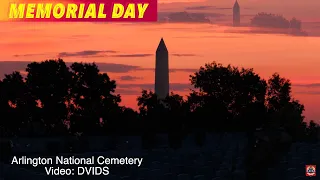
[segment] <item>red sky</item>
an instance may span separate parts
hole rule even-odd
[[[155,62],[154,53],[161,37],[163,37],[168,47],[170,55],[170,68],[178,70],[170,74],[170,83],[178,83],[183,85],[172,84],[173,91],[184,94],[188,93],[181,86],[188,83],[188,76],[191,72],[184,69],[196,69],[208,62],[216,61],[220,63],[251,67],[264,78],[270,77],[272,73],[276,72],[292,81],[294,97],[302,102],[306,107],[306,118],[320,120],[320,69],[320,15],[318,9],[320,5],[320,0],[310,0],[306,1],[298,0],[239,0],[243,23],[247,23],[251,16],[259,12],[267,12],[281,14],[288,18],[296,17],[304,22],[303,29],[309,33],[310,37],[299,37],[271,34],[255,34],[247,32],[247,28],[237,29],[227,26],[231,21],[231,10],[234,0],[226,0],[191,1],[183,0],[163,0],[164,4],[159,4],[159,12],[180,12],[192,7],[206,6],[208,8],[194,11],[200,13],[218,13],[224,15],[217,24],[170,23],[166,24],[151,23],[135,24],[103,23],[34,23],[0,22],[0,47],[1,51],[0,58],[1,74],[10,72],[14,70],[22,70],[21,63],[6,63],[2,61],[39,61],[60,56],[69,55],[62,58],[68,62],[78,61],[89,62],[106,63],[102,70],[106,70],[111,77],[116,80],[119,85],[119,93],[121,92],[124,105],[136,108],[136,98],[142,86],[151,88],[154,81],[154,73],[148,68],[154,68]],[[85,51],[98,51],[95,56],[84,56]],[[0,7],[4,7],[5,1],[1,0]],[[113,63],[120,64],[114,67],[108,63]],[[113,53],[108,51],[118,51]]]

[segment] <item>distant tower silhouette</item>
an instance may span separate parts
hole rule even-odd
[[[160,99],[165,99],[169,94],[169,68],[168,51],[164,41],[162,37],[156,51],[155,80],[155,93],[158,97]]]
[[[236,1],[233,7],[233,26],[238,27],[236,26],[240,26],[240,7],[238,1],[236,0]]]

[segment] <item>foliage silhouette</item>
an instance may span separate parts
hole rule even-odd
[[[98,68],[95,64],[81,63],[73,63],[70,68],[66,66],[65,62],[61,59],[56,60],[47,60],[39,63],[35,62],[29,64],[26,69],[27,75],[24,79],[19,72],[14,72],[6,76],[1,82],[1,110],[7,119],[1,121],[4,136],[42,136],[46,135],[53,136],[60,135],[73,134],[78,132],[90,135],[101,133],[103,130],[99,120],[103,118],[106,129],[114,130],[116,126],[114,122],[123,111],[119,104],[121,100],[120,95],[113,94],[116,87],[115,81],[111,80],[106,73],[100,73]],[[45,130],[43,134],[39,133],[41,130]]]
[[[303,138],[303,134],[299,133],[304,131],[305,127],[303,122],[304,118],[303,114],[304,110],[304,106],[296,100],[292,98],[291,91],[291,84],[289,80],[281,77],[276,73],[268,80],[267,99],[267,108],[271,118],[268,122],[268,125],[272,127],[280,127],[285,128],[288,133],[295,139],[299,139]]]
[[[151,147],[155,144],[151,144],[156,141],[155,140],[156,133],[168,133],[170,146],[176,148],[181,146],[182,135],[185,130],[186,124],[187,122],[182,121],[187,118],[189,107],[188,109],[188,105],[181,95],[172,93],[162,100],[158,99],[156,94],[150,91],[143,90],[141,95],[137,98],[139,109],[144,131],[143,136],[143,143],[145,147]]]
[[[195,117],[200,117],[202,122],[198,123],[195,127],[208,130],[209,131],[229,130],[234,131],[253,130],[257,125],[262,123],[264,117],[263,113],[259,115],[260,119],[255,119],[254,116],[258,116],[258,113],[265,109],[258,111],[247,108],[252,107],[258,108],[260,104],[264,104],[266,87],[266,82],[253,72],[253,69],[241,69],[229,65],[225,67],[223,65],[213,62],[202,67],[195,74],[190,76],[191,83],[197,90],[193,91],[188,98],[188,102],[192,108],[193,113]],[[197,127],[198,124],[201,127]]]
[[[28,64],[26,71],[27,72],[26,83],[30,95],[33,99],[37,101],[38,105],[38,113],[32,114],[37,116],[32,122],[42,122],[46,128],[48,133],[54,135],[58,135],[64,128],[64,122],[66,121],[68,114],[67,102],[69,101],[69,90],[71,86],[71,74],[68,67],[66,65],[61,59],[56,60],[58,61],[50,60],[44,61],[39,63],[35,62]]]
[[[302,22],[294,17],[290,20],[289,20],[285,18],[281,15],[272,14],[270,13],[261,12],[257,14],[251,19],[251,25],[255,27],[264,28],[268,28],[263,31],[265,31],[271,33],[284,33],[299,36],[307,36],[308,34],[307,32],[303,31],[302,26]],[[271,30],[266,30],[269,28]]]
[[[289,28],[290,26],[290,21],[285,18],[281,15],[277,15],[269,13],[261,12],[254,16],[251,20],[251,24],[255,26],[261,27],[278,28]]]
[[[151,91],[143,90],[137,100],[139,111],[135,111],[131,108],[120,106],[121,96],[115,93],[117,83],[109,77],[107,73],[101,73],[95,63],[73,63],[69,68],[62,59],[29,63],[26,69],[27,74],[25,78],[18,72],[14,72],[5,76],[0,82],[0,109],[2,117],[0,123],[1,137],[28,136],[36,137],[51,136],[77,137],[77,145],[67,141],[64,148],[67,152],[80,152],[89,151],[88,136],[97,135],[110,135],[114,141],[112,145],[115,149],[117,145],[117,136],[130,135],[142,136],[142,147],[150,149],[157,145],[157,134],[168,134],[168,141],[171,148],[176,149],[181,148],[184,137],[188,134],[194,134],[196,145],[203,146],[206,142],[206,134],[214,132],[246,132],[248,140],[246,164],[248,179],[264,179],[267,168],[273,166],[288,150],[292,142],[307,140],[313,142],[317,142],[320,130],[319,126],[312,121],[307,125],[303,117],[304,106],[292,97],[290,81],[276,73],[271,76],[267,81],[263,79],[251,69],[241,68],[229,65],[224,66],[215,62],[209,63],[190,76],[190,83],[194,88],[186,98],[172,92],[164,99],[159,99],[155,93]],[[5,140],[1,146],[6,155],[0,158],[5,161],[11,153],[11,143]],[[47,145],[48,153],[58,154],[62,145],[52,142]],[[261,128],[261,132],[257,132],[256,128]]]
[[[230,65],[224,66],[215,62],[206,65],[190,76],[190,83],[195,87],[186,98],[172,92],[167,98],[161,100],[151,91],[144,90],[137,99],[139,113],[128,107],[120,106],[121,96],[115,93],[117,83],[109,77],[107,73],[101,73],[95,63],[73,63],[69,68],[62,59],[30,63],[26,69],[27,74],[25,78],[18,72],[9,73],[0,83],[0,104],[3,117],[1,121],[1,136],[49,136],[82,134],[82,136],[97,135],[142,135],[145,146],[152,147],[157,133],[168,133],[170,145],[176,148],[180,146],[185,134],[194,133],[198,144],[204,144],[206,132],[221,131],[242,131],[247,132],[250,142],[254,145],[254,133],[257,126],[272,130],[282,128],[295,140],[312,139],[311,136],[316,137],[318,126],[313,123],[305,124],[303,114],[305,107],[291,96],[291,82],[276,73],[267,81],[263,79],[251,69],[235,67]]]
[[[240,68],[229,65],[225,66],[214,62],[206,65],[190,76],[190,83],[195,87],[185,100],[181,95],[172,93],[165,99],[161,100],[151,91],[144,90],[137,99],[139,112],[134,111],[130,108],[120,106],[121,98],[119,94],[115,94],[116,82],[110,79],[106,73],[101,73],[95,64],[83,63],[73,63],[69,68],[62,59],[30,63],[26,69],[27,74],[25,79],[19,72],[8,73],[0,83],[0,102],[3,119],[0,124],[2,136],[41,136],[46,135],[53,136],[80,133],[84,135],[111,134],[142,134],[169,133],[172,141],[178,143],[185,133],[196,133],[211,131],[239,131],[252,132],[258,127],[276,128],[283,127],[296,141],[307,137],[307,131],[315,136],[315,129],[319,127],[311,123],[308,129],[303,116],[304,106],[291,97],[291,82],[276,73],[267,81],[263,79],[251,69]]]
[[[306,130],[306,133],[309,141],[313,142],[317,142],[317,141],[319,137],[320,132],[320,128],[319,124],[316,124],[312,119],[309,123],[309,125]]]
[[[70,124],[72,132],[82,132],[88,134],[101,133],[102,129],[100,119],[102,118],[103,122],[106,126],[105,127],[110,131],[115,130],[115,122],[114,122],[117,118],[121,111],[119,104],[121,101],[120,95],[114,94],[116,86],[115,81],[110,79],[106,73],[100,73],[98,67],[94,64],[73,63],[70,68],[72,76],[72,87],[70,91],[70,104],[72,111],[70,119],[71,120]],[[108,125],[113,126],[109,127]]]

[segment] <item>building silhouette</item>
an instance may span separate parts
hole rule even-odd
[[[160,99],[165,99],[169,94],[169,68],[168,51],[164,41],[162,37],[156,51],[156,56],[155,75],[155,93],[158,97]]]
[[[238,27],[236,26],[240,26],[240,7],[238,1],[236,0],[236,1],[233,7],[233,26]]]

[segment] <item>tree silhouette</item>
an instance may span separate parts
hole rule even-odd
[[[269,28],[284,28],[286,29],[290,27],[290,21],[285,18],[281,15],[278,15],[269,13],[261,12],[254,16],[251,20],[251,24],[254,26]]]
[[[302,138],[305,127],[303,123],[304,119],[303,113],[305,107],[296,100],[292,98],[291,91],[291,84],[289,80],[281,77],[276,72],[268,81],[267,100],[267,104],[268,112],[271,117],[267,125],[274,127],[282,127],[286,129],[289,134],[293,137],[297,139],[301,139]]]
[[[214,121],[219,128],[227,129],[243,123],[249,125],[244,121],[248,120],[246,116],[248,115],[247,110],[249,106],[253,106],[253,104],[264,104],[266,88],[266,82],[253,72],[253,69],[241,69],[229,65],[225,67],[214,62],[201,67],[195,74],[190,76],[191,83],[199,92],[194,91],[189,97],[189,102],[195,113],[202,117],[205,126],[211,129],[215,129],[213,123],[208,121]],[[254,120],[259,122],[259,119]]]
[[[159,99],[157,98],[156,94],[151,91],[143,90],[141,94],[137,99],[140,113],[140,117],[142,122],[143,129],[142,138],[143,147],[146,148],[150,148],[154,146],[155,142],[155,134],[161,132],[162,128],[162,127],[157,126],[159,125],[159,120],[164,120],[163,115],[164,114],[160,112],[165,110],[163,104],[161,104]]]
[[[14,135],[15,136],[21,134],[19,133],[24,133],[24,135],[31,135],[32,131],[30,127],[30,123],[34,120],[32,114],[37,111],[35,99],[32,98],[28,89],[22,76],[19,72],[14,72],[11,74],[5,75],[5,77],[0,84],[1,89],[0,90],[1,94],[0,96],[2,116],[1,125],[6,134],[10,136]],[[22,129],[26,130],[27,127],[30,131],[21,132]]]
[[[73,132],[81,132],[89,134],[98,133],[102,131],[102,122],[99,120],[103,120],[105,127],[107,127],[109,131],[115,130],[114,122],[121,111],[119,104],[121,101],[120,95],[115,95],[116,82],[110,79],[106,73],[101,73],[96,65],[97,64],[79,63],[74,63],[71,65],[72,81],[72,87],[70,91],[71,95],[71,101],[70,105],[72,110],[70,120],[71,118],[71,128]]]
[[[127,135],[141,135],[142,126],[141,128],[141,126],[142,124],[139,118],[139,113],[131,108],[125,107],[121,107],[121,110],[119,119],[115,121],[116,123],[115,128],[116,126],[117,130],[120,134]]]
[[[290,21],[290,28],[297,30],[301,30],[302,26],[302,25],[301,21],[296,19],[297,18],[292,18]]]
[[[269,131],[283,129],[295,140],[303,140],[304,138],[315,137],[319,128],[313,122],[308,125],[304,122],[304,106],[292,97],[290,81],[276,73],[269,78],[267,82],[251,69],[241,68],[229,65],[224,66],[215,62],[206,65],[190,76],[190,83],[194,88],[185,100],[181,95],[172,93],[164,99],[159,99],[154,92],[144,90],[137,99],[139,108],[138,113],[130,108],[119,105],[121,98],[119,94],[115,94],[116,82],[105,73],[100,72],[96,64],[84,63],[73,63],[69,68],[62,59],[29,63],[26,69],[27,74],[25,79],[19,72],[14,72],[4,77],[0,82],[0,106],[3,117],[0,123],[1,136],[24,136],[28,135],[37,136],[49,135],[53,136],[70,134],[95,135],[142,135],[145,146],[152,147],[156,142],[155,134],[160,133],[167,133],[171,147],[177,148],[181,145],[181,141],[186,133],[195,133],[197,144],[204,145],[206,133],[214,131],[242,131],[247,132],[250,146],[255,144],[255,128],[261,127]]]
[[[183,97],[177,94],[172,93],[163,100],[159,99],[156,94],[151,91],[143,90],[141,95],[137,99],[144,131],[143,138],[144,145],[147,147],[152,146],[155,139],[155,133],[168,133],[169,142],[171,147],[176,148],[180,147],[184,132],[186,124],[183,120],[185,120],[188,114],[189,110],[188,104],[184,101]]]
[[[309,34],[308,33],[302,30],[302,22],[294,17],[290,20],[286,19],[282,15],[278,15],[269,13],[262,12],[257,14],[251,19],[251,25],[255,27],[264,28],[268,28],[263,30],[267,32],[278,33],[282,33],[289,34],[297,36],[306,36]]]
[[[168,138],[170,147],[175,148],[175,149],[181,147],[182,140],[184,136],[189,130],[187,130],[191,128],[186,129],[187,127],[188,122],[186,121],[188,118],[189,113],[190,115],[189,107],[188,103],[184,100],[182,96],[175,94],[172,92],[164,101],[165,107],[168,109],[167,114],[168,112],[167,117],[165,123],[168,129],[167,131],[168,133]]]
[[[306,140],[313,142],[317,142],[319,138],[320,128],[313,120],[307,125],[303,117],[304,107],[298,100],[293,98],[291,91],[291,81],[275,73],[266,81],[251,69],[241,68],[229,65],[224,66],[215,62],[207,64],[190,76],[190,83],[194,88],[185,99],[177,94],[171,93],[164,99],[159,99],[155,93],[151,91],[143,90],[137,100],[139,111],[120,105],[121,99],[120,95],[115,93],[117,83],[109,77],[107,73],[101,72],[95,63],[73,63],[69,68],[62,59],[29,63],[26,69],[27,74],[25,79],[19,71],[8,74],[0,81],[0,112],[2,116],[0,122],[1,137],[26,136],[64,136],[69,139],[77,138],[76,145],[72,152],[81,151],[89,151],[88,136],[95,135],[106,135],[111,137],[114,142],[109,144],[115,148],[119,136],[128,135],[142,136],[143,148],[154,148],[157,143],[157,134],[167,134],[170,147],[176,149],[181,147],[183,138],[189,134],[194,134],[197,145],[202,146],[206,144],[206,133],[218,132],[222,135],[226,132],[232,132],[239,131],[247,134],[246,177],[250,180],[262,179],[268,176],[266,171],[269,167],[273,167],[289,149],[292,142]],[[8,161],[12,153],[12,145],[9,138],[2,138],[0,148],[0,161]],[[48,152],[52,155],[60,153],[59,142],[47,143]],[[67,150],[69,153],[69,146],[74,146],[67,144]]]
[[[317,142],[319,137],[320,129],[320,128],[319,124],[316,124],[312,119],[309,123],[309,127],[308,125],[306,134],[308,138],[309,141],[313,142]]]
[[[66,129],[65,126],[65,122],[68,117],[68,110],[67,106],[70,98],[71,79],[72,77],[68,67],[62,59],[56,60],[47,60],[39,63],[35,62],[28,64],[26,71],[27,71],[26,83],[32,97],[38,101],[38,105],[41,109],[39,113],[35,114],[33,121],[44,124],[49,134],[54,135],[65,134],[61,132]]]
[[[62,59],[29,63],[26,69],[27,74],[25,80],[19,72],[14,72],[6,76],[0,83],[0,104],[2,113],[5,119],[0,122],[2,136],[23,135],[49,135],[53,136],[62,135],[66,135],[68,128],[67,124],[69,125],[71,133],[84,133],[88,135],[104,132],[102,126],[110,132],[120,130],[119,124],[114,123],[123,114],[128,117],[128,113],[130,109],[118,106],[121,100],[119,95],[114,94],[116,86],[115,81],[110,79],[106,73],[100,73],[98,68],[95,64],[73,63],[69,69]],[[39,133],[43,130],[45,134]],[[137,113],[133,112],[129,116]]]

